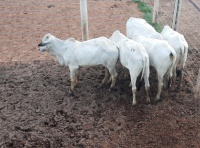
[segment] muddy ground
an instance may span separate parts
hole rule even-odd
[[[99,88],[99,84],[103,78],[104,74],[104,69],[102,66],[88,67],[81,68],[80,77],[80,81],[75,91],[75,96],[69,96],[68,92],[70,84],[69,73],[68,67],[60,66],[56,60],[51,58],[49,54],[43,54],[39,53],[37,46],[43,36],[47,32],[53,32],[57,37],[62,38],[66,37],[65,29],[68,28],[67,36],[81,39],[81,35],[74,24],[80,25],[73,22],[77,19],[72,17],[68,22],[68,26],[59,26],[59,23],[51,23],[52,19],[57,20],[62,22],[65,14],[60,12],[75,13],[79,6],[74,4],[70,0],[66,7],[64,4],[65,0],[59,0],[60,4],[56,4],[52,1],[40,4],[27,1],[16,3],[4,1],[0,1],[2,14],[1,19],[1,25],[0,84],[0,147],[31,148],[62,148],[85,147],[114,148],[118,147],[131,148],[193,148],[198,148],[200,144],[200,101],[199,97],[194,97],[196,92],[196,85],[200,60],[200,55],[198,51],[189,51],[188,59],[183,80],[181,89],[172,91],[163,90],[160,102],[145,103],[145,94],[144,85],[137,93],[138,106],[132,107],[132,94],[129,85],[130,79],[123,77],[127,71],[118,64],[117,69],[119,76],[114,90],[108,91],[109,85],[107,85],[103,88]],[[100,2],[95,0],[88,4],[91,9],[96,10],[103,7],[101,11],[105,17],[101,17],[92,23],[90,28],[95,30],[90,32],[90,36],[94,37],[102,35],[109,37],[113,31],[120,27],[121,32],[125,32],[124,22],[132,15],[140,17],[140,15],[135,4],[125,1],[116,1]],[[157,83],[155,71],[151,69],[150,83],[151,87],[151,99],[155,97],[157,90]],[[123,23],[115,17],[116,27],[110,17],[115,14],[120,15],[124,19]],[[98,16],[99,12],[96,13],[90,10],[90,15]],[[102,26],[103,22],[107,23],[109,27]],[[46,21],[42,21],[45,17]]]

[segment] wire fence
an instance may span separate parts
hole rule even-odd
[[[200,29],[199,31],[200,25],[200,11],[194,7],[194,5],[188,0],[187,1],[183,1],[183,5],[181,13],[180,24],[180,32],[184,34],[185,35],[188,42],[190,46],[190,48],[198,50],[200,49]],[[195,0],[196,4],[200,6],[200,1]]]
[[[200,24],[200,12],[198,8],[199,6],[200,8],[200,1],[196,0],[183,0],[182,3],[182,9],[181,9],[179,22],[178,31],[179,32],[184,35],[191,49],[199,50],[200,48],[200,30],[199,32]],[[170,0],[166,1],[163,0],[159,1],[159,5],[158,22],[162,24],[163,25],[167,25],[172,26],[173,18],[174,6],[175,2],[174,0]],[[151,7],[153,8],[154,6],[153,0],[142,0],[146,3]]]

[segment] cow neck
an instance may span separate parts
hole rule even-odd
[[[66,48],[63,46],[65,46],[64,41],[57,38],[55,38],[53,42],[52,47],[50,51],[50,55],[51,54],[55,56],[59,56],[59,57],[64,55],[65,51],[66,53]]]

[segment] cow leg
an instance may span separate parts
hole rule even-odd
[[[105,74],[104,78],[101,83],[100,85],[101,87],[108,81],[109,77],[109,72],[107,68],[105,66]]]
[[[167,88],[168,87],[168,83],[169,77],[168,73],[166,73],[163,78],[164,86],[164,88]]]
[[[70,94],[74,95],[74,91],[76,79],[77,79],[76,76],[76,70],[79,68],[77,67],[69,67],[70,71],[70,76],[71,84],[70,88],[69,93]]]
[[[76,77],[74,87],[76,87],[78,85],[80,73],[80,67],[76,70],[75,75]]]
[[[132,104],[134,107],[137,103],[136,98],[136,77],[132,75],[131,74],[131,79],[132,89],[132,93],[133,97]]]
[[[147,96],[146,100],[148,104],[149,102],[150,104],[150,95],[149,97],[150,90],[149,77],[150,76],[145,74],[144,76],[145,88]]]
[[[109,72],[111,76],[112,82],[110,88],[111,90],[113,88],[116,82],[117,76],[118,75],[115,68],[111,69],[112,68],[108,68]]]
[[[166,89],[170,90],[173,84],[172,83],[172,78],[170,77],[170,73],[168,72],[164,75],[163,79],[164,83],[164,88],[168,88]],[[172,75],[172,77],[173,77],[173,76]]]
[[[179,90],[180,89],[182,80],[183,74],[183,69],[181,69],[180,72],[179,80],[178,85]]]
[[[106,84],[111,83],[112,79],[111,75],[107,82],[108,83]]]
[[[162,91],[163,85],[163,75],[158,74],[158,92],[156,96],[155,101],[159,101],[160,100],[160,96]]]
[[[169,89],[174,90],[175,89],[176,75],[176,64],[173,69],[173,73],[172,78],[171,88]]]
[[[136,99],[136,87],[132,87],[132,93],[133,97],[132,104],[134,106],[137,104]]]
[[[133,65],[129,70],[131,80],[132,92],[133,97],[132,104],[134,107],[137,103],[136,98],[137,87],[136,89],[136,82],[137,78],[142,70],[142,68],[140,67],[137,66],[139,65]]]

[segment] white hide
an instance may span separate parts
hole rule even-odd
[[[136,82],[137,78],[142,71],[142,75],[141,79],[144,76],[146,92],[147,92],[147,99],[148,103],[150,101],[149,92],[149,60],[148,55],[146,51],[142,45],[130,39],[129,39],[117,30],[117,31],[114,32],[110,38],[110,40],[111,40],[118,44],[119,50],[119,55],[120,63],[129,70],[130,76],[131,76],[131,80],[133,96],[133,105],[136,105],[135,92],[136,94]]]
[[[111,87],[113,87],[115,83],[117,75],[116,68],[115,70],[116,63],[118,59],[118,48],[116,44],[105,37],[101,37],[81,42],[76,40],[72,38],[70,38],[66,40],[61,40],[57,38],[50,34],[48,34],[43,37],[42,42],[38,45],[40,49],[40,51],[46,51],[57,58],[58,62],[62,65],[69,66],[70,72],[71,83],[71,87],[70,90],[72,91],[74,90],[74,86],[77,80],[76,76],[76,72],[80,65],[81,66],[90,66],[102,64],[103,65],[107,68],[111,75],[112,81]]]
[[[173,47],[176,52],[177,56],[176,64],[173,71],[174,78],[175,80],[176,72],[176,68],[178,63],[180,63],[181,68],[180,66],[181,75],[179,81],[179,86],[180,86],[183,73],[182,73],[186,63],[188,51],[188,44],[185,39],[183,35],[173,30],[173,29],[166,25],[163,29],[161,33],[163,37],[164,40],[168,41],[169,44]]]
[[[176,53],[172,47],[167,43],[167,41],[155,39],[147,38],[138,34],[134,34],[132,38],[135,41],[142,44],[145,48],[149,56],[149,61],[151,66],[152,66],[156,69],[158,78],[158,92],[156,98],[156,100],[159,100],[163,85],[163,78],[166,73],[168,79],[172,77],[172,71],[175,64],[176,58]]]
[[[163,39],[161,34],[157,32],[154,28],[143,19],[139,18],[130,17],[126,23],[126,33],[127,37],[131,39],[134,34],[137,33],[146,37],[151,38],[159,39]]]

